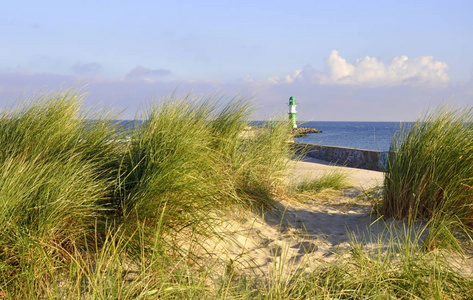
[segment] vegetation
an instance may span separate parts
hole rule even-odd
[[[279,271],[262,278],[248,277],[231,264],[221,269],[222,261],[202,261],[199,255],[207,251],[205,243],[209,237],[224,238],[214,231],[221,215],[234,208],[262,212],[274,206],[276,197],[285,193],[284,172],[291,153],[288,142],[292,130],[286,122],[276,121],[248,130],[251,108],[247,99],[233,99],[227,103],[215,98],[170,98],[144,112],[142,125],[119,131],[112,117],[102,117],[85,112],[81,106],[82,97],[75,90],[51,94],[39,95],[0,116],[0,235],[0,299],[236,299],[296,299],[399,298],[467,298],[473,290],[472,282],[450,266],[438,252],[425,250],[419,242],[392,243],[384,250],[365,249],[362,243],[353,239],[350,257],[341,257],[334,263],[308,274],[300,271],[282,276]],[[443,185],[442,200],[435,207],[442,207],[449,201],[462,211],[458,216],[465,223],[470,212],[466,202],[471,182],[455,177],[455,183]],[[336,173],[326,175],[317,181],[302,183],[298,192],[311,192],[326,188],[344,188],[346,176]],[[395,170],[404,157],[401,151],[389,161],[391,170]],[[405,186],[396,187],[394,175],[387,175],[387,187],[404,192]],[[439,194],[432,189],[424,189],[425,180],[420,183],[425,197]],[[469,125],[457,122],[461,131],[468,131]],[[439,186],[438,173],[432,173],[433,183]],[[468,146],[455,154],[468,156]],[[453,187],[464,187],[462,197]],[[450,168],[457,170],[462,165],[458,163]],[[451,164],[455,155],[450,153]]]
[[[299,193],[309,192],[310,193],[317,193],[325,189],[340,190],[349,187],[349,183],[347,178],[347,174],[341,171],[335,171],[331,172],[325,173],[319,178],[311,179],[305,179],[296,185],[295,190]]]
[[[280,290],[268,292],[272,299],[421,299],[469,299],[473,290],[473,282],[470,278],[463,276],[438,252],[425,253],[418,244],[419,240],[410,240],[406,239],[396,243],[392,242],[385,248],[374,250],[365,248],[362,242],[353,240],[351,250],[348,257],[340,258],[333,263],[322,269],[311,274],[307,277],[296,277],[285,286],[284,293],[280,294]]]
[[[112,173],[109,168],[114,158],[114,147],[109,143],[114,137],[106,122],[99,120],[92,124],[85,124],[77,102],[70,100],[78,97],[73,91],[60,95],[49,95],[41,97],[27,106],[18,107],[9,113],[3,112],[0,121],[0,218],[2,224],[0,235],[0,248],[1,264],[0,269],[1,289],[6,290],[8,285],[14,287],[12,294],[20,293],[26,298],[57,272],[57,266],[66,263],[65,253],[78,249],[85,249],[90,237],[94,237],[94,230],[105,211],[103,204],[113,185]]]
[[[251,137],[246,137],[244,133],[251,110],[248,101],[236,99],[225,105],[220,105],[218,99],[194,99],[189,96],[182,99],[171,99],[149,109],[145,114],[143,124],[125,132],[118,130],[113,121],[88,114],[81,110],[81,97],[75,90],[62,93],[40,95],[2,114],[0,121],[0,215],[3,226],[0,244],[1,265],[0,270],[0,290],[12,297],[27,296],[43,297],[49,290],[43,288],[44,283],[52,284],[54,280],[64,281],[67,269],[75,282],[91,281],[88,273],[101,265],[116,268],[125,255],[130,261],[124,261],[133,265],[134,254],[142,257],[144,252],[152,258],[168,255],[176,250],[181,253],[176,238],[179,233],[197,237],[212,234],[212,221],[228,204],[255,209],[264,209],[271,206],[272,197],[281,180],[289,152],[287,142],[291,129],[283,122],[275,122],[252,133]],[[160,270],[155,261],[150,264],[151,268]]]
[[[431,236],[436,238],[430,243],[449,243],[461,249],[455,236],[460,231],[467,234],[473,226],[473,208],[471,199],[473,195],[473,117],[471,110],[456,110],[446,107],[442,107],[428,114],[420,120],[412,127],[401,132],[391,145],[385,180],[385,192],[382,204],[382,213],[388,217],[412,219],[426,219],[431,220]]]

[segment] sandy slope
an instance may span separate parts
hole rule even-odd
[[[342,253],[350,247],[349,241],[355,239],[371,248],[384,247],[387,240],[393,240],[393,227],[402,228],[405,224],[401,221],[385,221],[377,219],[377,216],[371,213],[371,205],[366,201],[366,197],[356,197],[355,195],[374,187],[382,185],[384,173],[380,172],[349,168],[331,166],[324,162],[313,159],[309,161],[292,162],[292,171],[288,173],[289,180],[296,181],[308,176],[316,177],[335,169],[345,171],[354,187],[344,195],[323,199],[311,199],[302,203],[279,201],[277,209],[268,212],[263,216],[245,211],[239,211],[222,222],[220,230],[228,239],[207,241],[211,254],[227,262],[227,267],[237,266],[248,273],[258,276],[272,272],[291,273],[290,271],[299,268],[309,271],[334,260],[338,253]],[[423,224],[419,224],[419,230]]]

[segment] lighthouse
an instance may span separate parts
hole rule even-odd
[[[291,96],[289,99],[289,120],[293,127],[293,128],[297,128],[296,117],[296,112],[297,114],[296,107],[296,101],[295,97]]]

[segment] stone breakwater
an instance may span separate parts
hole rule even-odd
[[[297,153],[323,160],[335,164],[344,166],[384,172],[387,161],[388,152],[383,152],[368,150],[341,147],[317,145],[298,143],[294,143],[294,146]]]
[[[312,128],[303,127],[293,128],[293,136],[297,138],[297,137],[301,137],[311,133],[321,133],[322,131],[318,129]]]

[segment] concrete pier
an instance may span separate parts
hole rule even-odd
[[[342,147],[318,145],[298,143],[294,143],[296,153],[319,159],[338,165],[357,168],[378,171],[384,171],[387,161],[387,152],[376,151]]]

